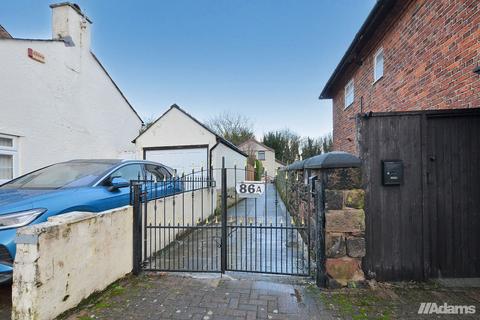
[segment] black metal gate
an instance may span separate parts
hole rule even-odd
[[[255,179],[254,171],[247,168],[225,167],[217,169],[203,170],[162,181],[156,181],[152,179],[132,181],[132,202],[134,209],[134,274],[140,271],[213,272],[237,271],[259,273],[298,275],[310,275],[311,264],[310,257],[310,220],[311,208],[309,199],[302,205],[291,200],[298,195],[298,184],[287,179],[277,179],[264,173]],[[312,196],[307,192],[307,197]]]

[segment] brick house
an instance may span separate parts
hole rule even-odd
[[[333,99],[333,137],[335,150],[349,151],[358,155],[358,145],[356,139],[356,115],[360,113],[423,110],[470,108],[480,107],[480,78],[478,66],[480,62],[480,2],[476,0],[439,0],[435,1],[419,0],[378,0],[328,81],[321,92],[320,99]]]

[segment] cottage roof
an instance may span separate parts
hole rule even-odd
[[[362,48],[366,45],[385,18],[394,6],[398,0],[377,0],[373,8],[359,30],[342,58],[327,82],[322,91],[318,99],[329,99],[333,98],[332,88],[349,66],[353,63],[361,63],[359,60],[358,55]]]

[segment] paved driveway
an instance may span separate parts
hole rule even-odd
[[[166,275],[152,274],[125,280],[112,288],[68,318],[69,320],[78,319],[195,319],[202,320],[233,319],[289,319],[294,320],[323,319],[333,319],[321,302],[306,289],[308,284],[305,279],[292,277],[278,276],[260,276],[231,273],[225,276],[215,275],[188,275],[170,274]]]
[[[0,285],[0,319],[10,319],[11,305],[11,285]]]

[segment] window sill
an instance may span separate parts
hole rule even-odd
[[[374,85],[382,79],[383,79],[384,76],[383,75],[377,79],[373,81],[372,85]]]

